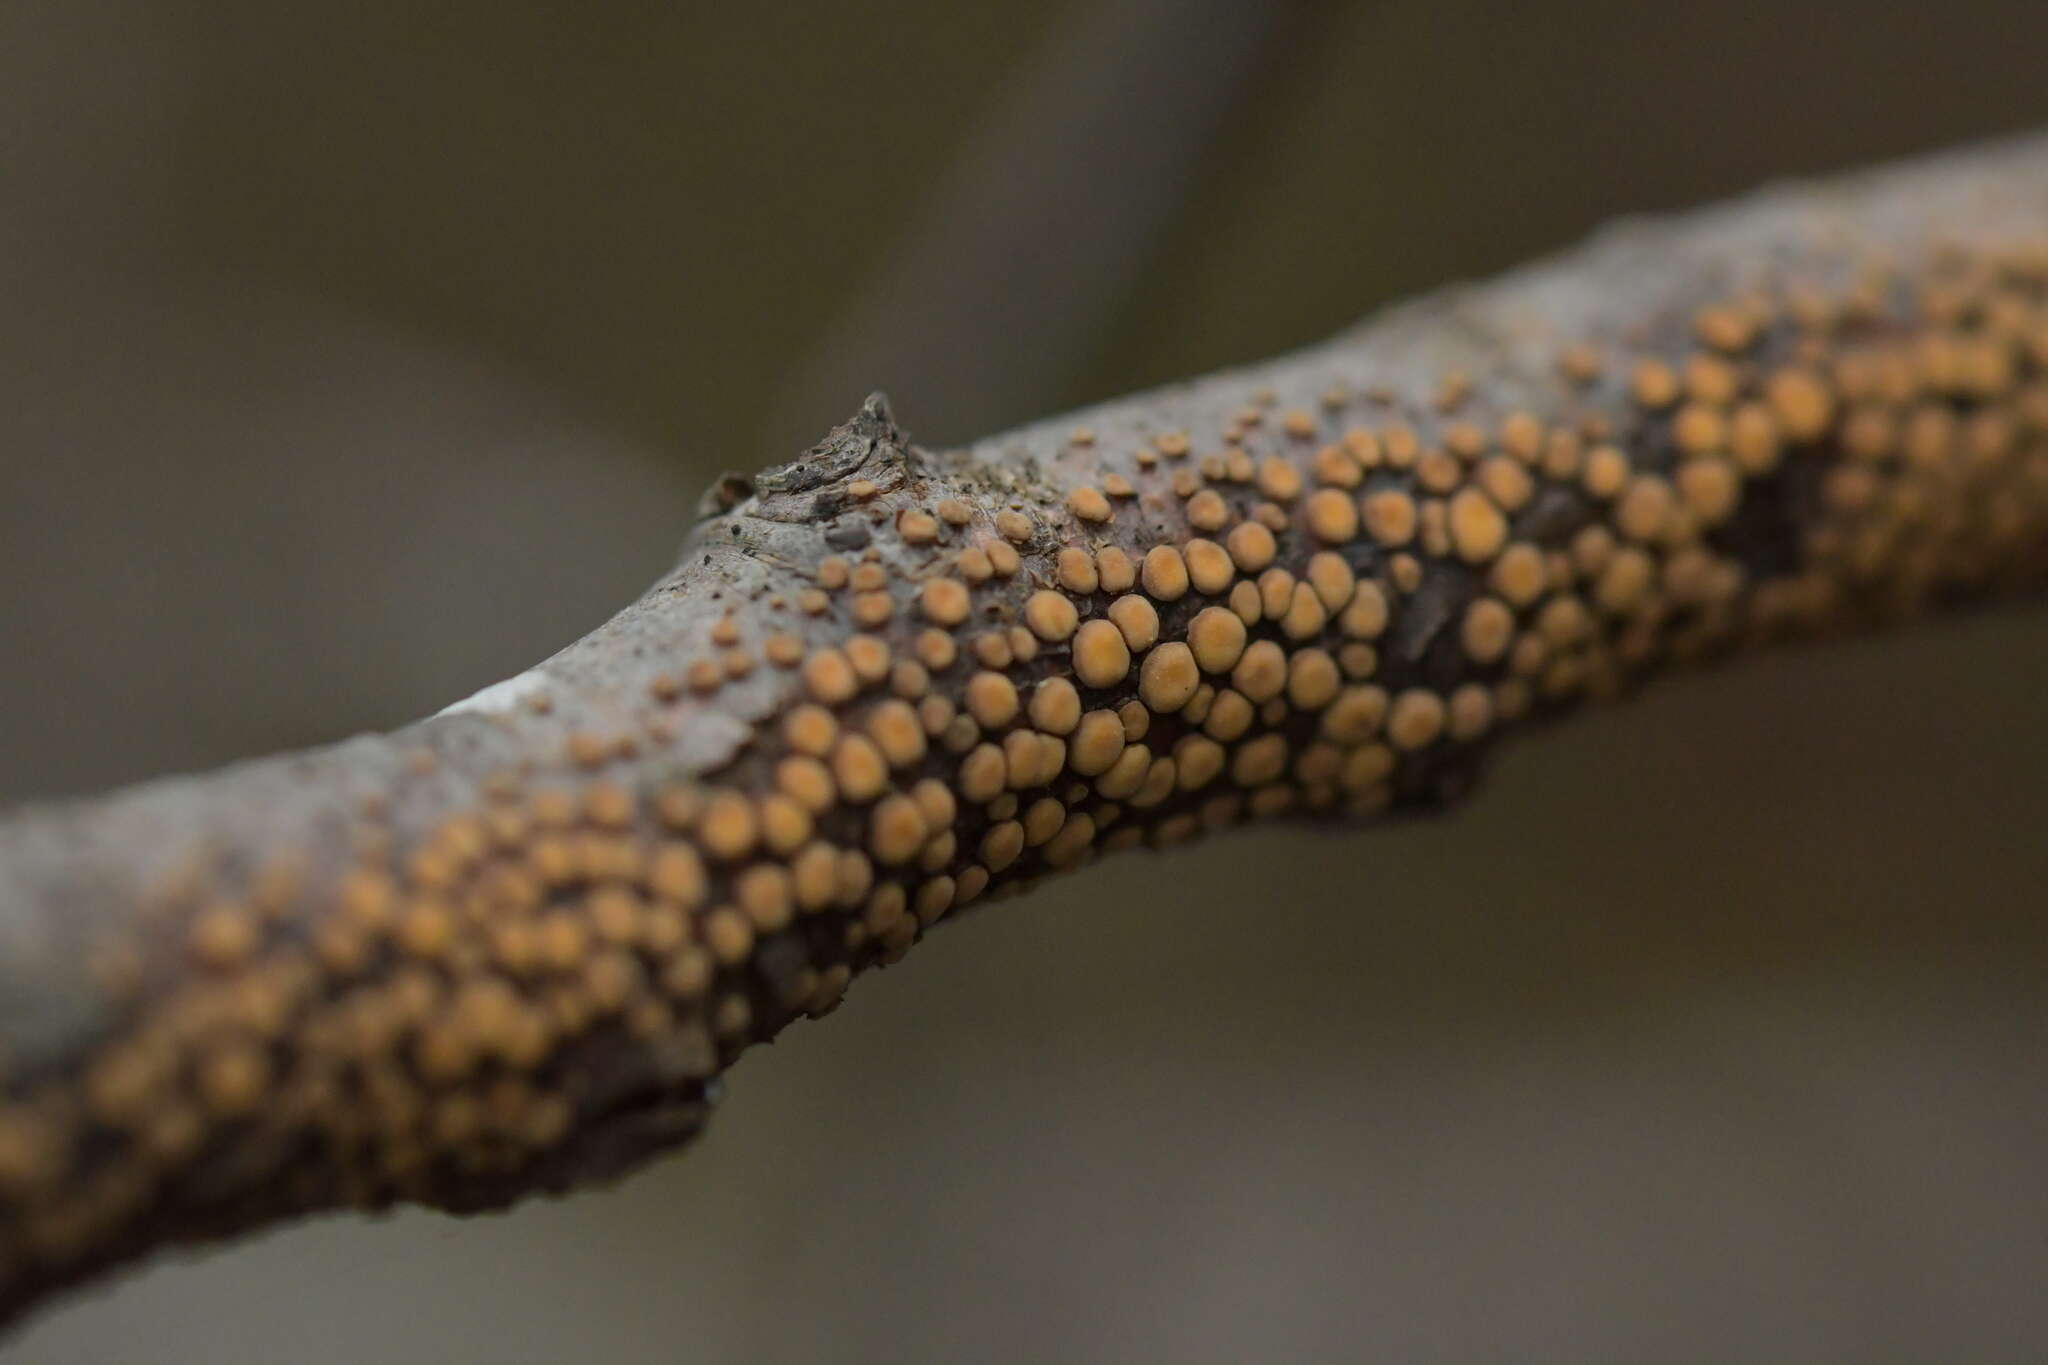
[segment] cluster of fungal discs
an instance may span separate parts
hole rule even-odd
[[[1044,490],[891,448],[821,491],[808,568],[743,602],[648,683],[648,719],[636,734],[577,733],[431,829],[403,838],[367,814],[345,869],[314,877],[283,858],[232,878],[196,875],[143,946],[111,945],[102,971],[128,1022],[70,1069],[12,1081],[0,1122],[0,1222],[9,1272],[61,1266],[226,1188],[286,1208],[410,1198],[450,1204],[581,1171],[563,1155],[623,1114],[666,1141],[694,1123],[708,1084],[743,1046],[835,1003],[856,970],[895,958],[948,913],[1121,848],[1165,846],[1258,817],[1373,814],[1455,796],[1486,741],[1511,722],[1626,688],[1666,665],[1774,636],[1909,611],[1932,599],[2040,578],[2048,512],[2048,250],[1933,253],[1910,268],[1870,264],[1827,291],[1765,284],[1629,338],[1593,337],[1558,354],[1548,399],[1523,411],[1489,408],[1483,374],[1416,396],[1337,388],[1295,404],[1253,389],[1221,422],[1103,435],[1077,428],[1045,463],[1091,476]],[[684,711],[765,684],[774,703],[729,767],[682,782],[647,777]]]

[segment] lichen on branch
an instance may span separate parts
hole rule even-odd
[[[612,621],[537,668],[400,732],[9,816],[0,827],[0,1308],[10,1311],[123,1259],[314,1210],[414,1201],[463,1212],[610,1176],[699,1130],[725,1071],[746,1047],[836,1005],[856,974],[895,961],[944,919],[1100,857],[1271,819],[1361,821],[1454,802],[1496,739],[1695,661],[2038,587],[2048,575],[2048,142],[2029,140],[1616,231],[1557,261],[1399,308],[1324,346],[942,452],[917,447],[879,396],[796,461],[715,487],[676,569]]]

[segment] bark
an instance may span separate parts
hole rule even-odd
[[[1879,625],[2039,586],[2048,572],[2048,139],[1967,151],[1606,233],[1573,254],[1394,309],[1322,346],[940,452],[917,447],[879,396],[797,461],[715,487],[677,567],[620,615],[531,671],[401,731],[6,816],[0,830],[0,1313],[144,1253],[318,1210],[412,1201],[467,1212],[610,1177],[698,1132],[731,1062],[799,1016],[831,1010],[855,973],[898,958],[942,919],[1113,851],[1164,847],[1255,819],[1368,820],[1454,802],[1496,739],[1688,664],[1794,637]]]

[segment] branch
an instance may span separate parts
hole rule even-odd
[[[1610,232],[1573,255],[1399,308],[1324,346],[940,453],[910,444],[879,397],[795,462],[717,487],[676,569],[612,621],[537,668],[400,732],[13,814],[0,824],[0,1312],[163,1245],[209,1239],[316,1210],[414,1201],[465,1212],[612,1176],[697,1132],[732,1061],[800,1016],[827,1013],[860,970],[895,961],[941,919],[1112,851],[1169,845],[1254,819],[1366,819],[1453,802],[1495,739],[1694,661],[2036,587],[2048,576],[2048,141],[2036,138]]]

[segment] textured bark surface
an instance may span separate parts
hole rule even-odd
[[[878,398],[797,461],[716,487],[675,571],[609,623],[532,671],[400,732],[9,816],[0,827],[0,1303],[7,1309],[163,1243],[209,1238],[316,1209],[416,1201],[467,1211],[610,1176],[698,1131],[729,1063],[800,1015],[827,1012],[859,970],[895,960],[947,915],[1111,851],[1169,845],[1253,818],[1368,819],[1454,801],[1496,737],[1697,660],[2038,587],[2048,569],[2048,141],[1993,147],[1612,232],[1570,256],[1396,309],[1321,347],[937,453],[914,446]]]

